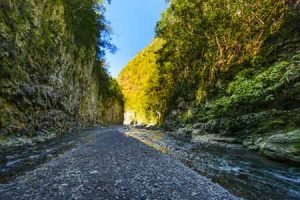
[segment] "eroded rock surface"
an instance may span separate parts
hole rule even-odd
[[[292,161],[300,163],[300,129],[287,133],[274,135],[268,138],[265,143],[262,147],[262,152],[267,156],[274,159],[279,160],[285,160]]]

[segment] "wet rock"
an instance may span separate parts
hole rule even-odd
[[[273,159],[278,160],[284,160],[296,162],[300,163],[300,129],[297,129],[297,130],[287,133],[282,134],[278,134],[271,136],[266,140],[264,145],[263,145],[261,150],[263,154]]]
[[[243,145],[244,146],[248,148],[250,150],[258,151],[263,146],[265,139],[265,137],[253,136],[249,136],[249,137],[244,139],[242,143]]]
[[[299,184],[294,184],[299,182],[299,172],[288,165],[276,164],[262,157],[255,152],[249,151],[239,145],[219,142],[214,145],[211,143],[196,143],[184,142],[171,137],[169,133],[160,130],[156,131],[138,130],[126,130],[131,132],[126,134],[127,135],[138,139],[160,151],[168,153],[173,157],[181,161],[201,174],[211,177],[217,182],[224,184],[233,191],[237,192],[237,194],[241,194],[241,199],[261,199],[262,194],[267,199],[291,199],[299,199]],[[215,134],[215,137],[219,137],[219,140],[228,141],[228,138],[224,139],[224,136]],[[251,138],[255,140],[263,140],[263,137]],[[195,199],[190,197],[189,199]]]
[[[212,145],[216,145],[221,146],[227,148],[232,148],[236,149],[242,148],[242,146],[236,138],[230,137],[225,137],[218,134],[207,134],[203,135],[193,135],[192,140],[190,140],[194,143],[198,143]]]
[[[26,145],[33,145],[33,143],[31,139],[26,137],[10,137],[3,141],[1,141],[0,145],[0,149],[5,148],[18,147]]]

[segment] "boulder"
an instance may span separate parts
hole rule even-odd
[[[236,138],[222,136],[218,134],[204,134],[202,135],[193,135],[191,142],[196,143],[210,145],[215,145],[220,146],[226,148],[237,149],[241,149],[242,147],[242,146]]]
[[[290,161],[300,163],[300,129],[287,133],[283,134],[278,134],[271,136],[270,137],[266,139],[265,143],[262,147],[261,152],[268,157],[269,157],[275,160],[288,161]]]

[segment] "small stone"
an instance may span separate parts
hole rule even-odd
[[[90,171],[90,174],[98,174],[98,171],[96,170],[92,171]]]

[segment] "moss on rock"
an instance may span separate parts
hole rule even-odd
[[[43,0],[39,1],[27,0],[3,0],[0,5],[0,105],[0,131],[10,135],[24,135],[29,136],[40,133],[41,130],[55,130],[58,134],[78,129],[79,124],[82,127],[104,123],[121,123],[123,118],[123,98],[117,91],[110,88],[113,81],[103,69],[103,64],[99,65],[97,59],[97,42],[84,45],[76,40],[76,30],[69,28],[74,21],[69,19],[73,11],[68,7],[69,3],[77,4],[82,1],[73,1],[59,0],[55,1]],[[87,30],[84,37],[94,37],[98,33],[93,30]],[[106,84],[102,83],[103,79],[99,80],[99,74],[110,81]],[[95,65],[99,66],[98,75],[94,69]],[[115,112],[110,115],[111,110]]]
[[[300,163],[300,129],[298,129],[291,132],[273,135],[266,139],[265,143],[263,144],[261,148],[261,152],[265,155],[273,159],[286,161],[291,161]]]

